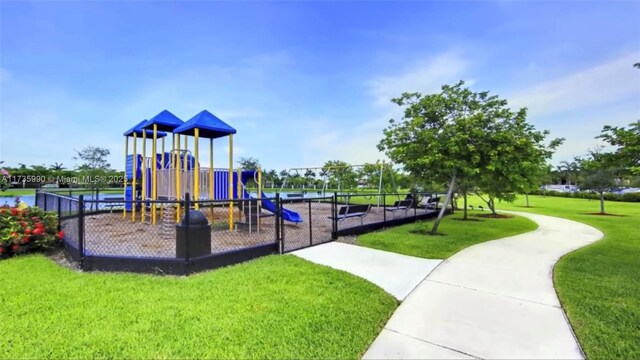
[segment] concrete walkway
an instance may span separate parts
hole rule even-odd
[[[442,261],[425,259],[336,242],[332,242],[291,252],[295,255],[310,261],[354,274],[376,284],[399,300],[404,300],[423,280]]]
[[[391,318],[365,355],[365,359],[400,358],[438,359],[451,358],[528,359],[568,359],[583,358],[583,354],[566,319],[555,292],[552,278],[553,266],[562,255],[602,238],[603,234],[595,228],[572,221],[553,217],[523,213],[515,213],[538,222],[539,228],[533,232],[483,243],[467,248],[446,260],[423,281],[405,300]]]

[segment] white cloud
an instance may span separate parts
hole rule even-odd
[[[514,92],[510,97],[510,104],[515,107],[528,107],[530,116],[536,117],[610,104],[622,100],[635,98],[636,102],[640,107],[640,72],[631,65],[640,58],[640,54],[632,53],[593,67],[572,73],[558,79],[539,83],[531,87]]]
[[[373,98],[376,105],[386,105],[390,103],[390,99],[398,97],[404,92],[421,92],[426,93],[437,92],[443,84],[457,82],[468,67],[468,63],[459,53],[453,52],[448,52],[421,61],[404,70],[399,73],[391,75],[378,76],[367,83],[368,91]]]

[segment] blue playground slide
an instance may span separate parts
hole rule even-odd
[[[303,222],[302,218],[300,214],[294,211],[284,208],[282,210],[282,215],[283,219],[290,222],[299,223]],[[263,191],[261,194],[262,198],[261,202],[262,208],[270,212],[275,213],[276,211],[276,204],[269,200]],[[244,188],[244,194],[245,198],[250,198],[249,193]]]

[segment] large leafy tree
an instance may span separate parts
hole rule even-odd
[[[257,170],[262,167],[261,166],[259,161],[257,158],[249,157],[241,157],[237,162],[240,168],[244,170]]]
[[[343,161],[339,160],[331,160],[324,163],[322,171],[327,174],[330,184],[336,184],[338,188],[347,189],[355,188],[357,185],[358,175],[351,166],[351,165]]]
[[[600,213],[605,215],[605,204],[604,193],[616,184],[617,173],[619,170],[616,166],[616,159],[614,154],[610,153],[603,153],[599,150],[589,151],[589,157],[581,160],[581,168],[584,175],[584,185],[589,189],[598,193],[600,198]]]
[[[611,161],[616,162],[618,166],[627,169],[633,173],[640,174],[640,120],[629,124],[629,128],[621,127],[615,127],[606,125],[598,137],[610,145],[617,148]]]
[[[483,165],[476,182],[477,188],[487,195],[486,203],[495,215],[495,199],[510,202],[514,201],[516,193],[526,193],[534,184],[538,184],[541,174],[546,171],[547,162],[564,139],[553,139],[547,146],[545,140],[549,133],[548,131],[537,131],[534,126],[526,122],[526,109],[520,109],[516,114],[505,108],[506,102],[499,107],[501,107],[500,115],[494,117],[492,123],[486,130],[486,136],[482,151]]]
[[[525,184],[533,178],[527,175],[527,170],[542,167],[552,150],[541,144],[548,132],[538,132],[526,122],[526,108],[514,114],[507,106],[507,102],[488,92],[473,92],[461,81],[454,85],[444,85],[439,93],[427,95],[416,93],[406,93],[391,101],[405,108],[402,122],[391,119],[389,127],[384,130],[384,137],[378,145],[379,149],[387,154],[392,161],[403,165],[404,169],[414,176],[441,183],[448,182],[449,186],[444,205],[431,231],[435,233],[446,208],[451,201],[455,183],[461,184],[462,195],[466,198],[466,194],[473,186],[478,187],[492,199],[496,198],[509,200],[507,193],[524,189]],[[557,146],[561,140],[557,140],[552,145]]]
[[[77,155],[73,159],[82,162],[77,168],[79,173],[84,179],[85,186],[95,189],[107,187],[109,184],[107,176],[113,172],[108,162],[107,157],[111,154],[109,149],[93,146],[88,146],[79,151],[76,150]]]

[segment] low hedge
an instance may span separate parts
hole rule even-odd
[[[529,193],[529,195],[534,195],[551,196],[571,198],[577,198],[599,200],[600,198],[600,194],[593,192],[580,191],[576,192],[560,192],[548,190],[537,190]],[[612,193],[604,193],[604,199],[608,201],[638,202],[640,202],[640,191],[635,193],[616,194]]]
[[[55,247],[61,245],[64,234],[62,231],[58,231],[58,221],[56,212],[46,212],[37,207],[27,207],[25,206],[13,207],[5,205],[0,207],[0,259],[8,258],[17,254],[43,250]]]

